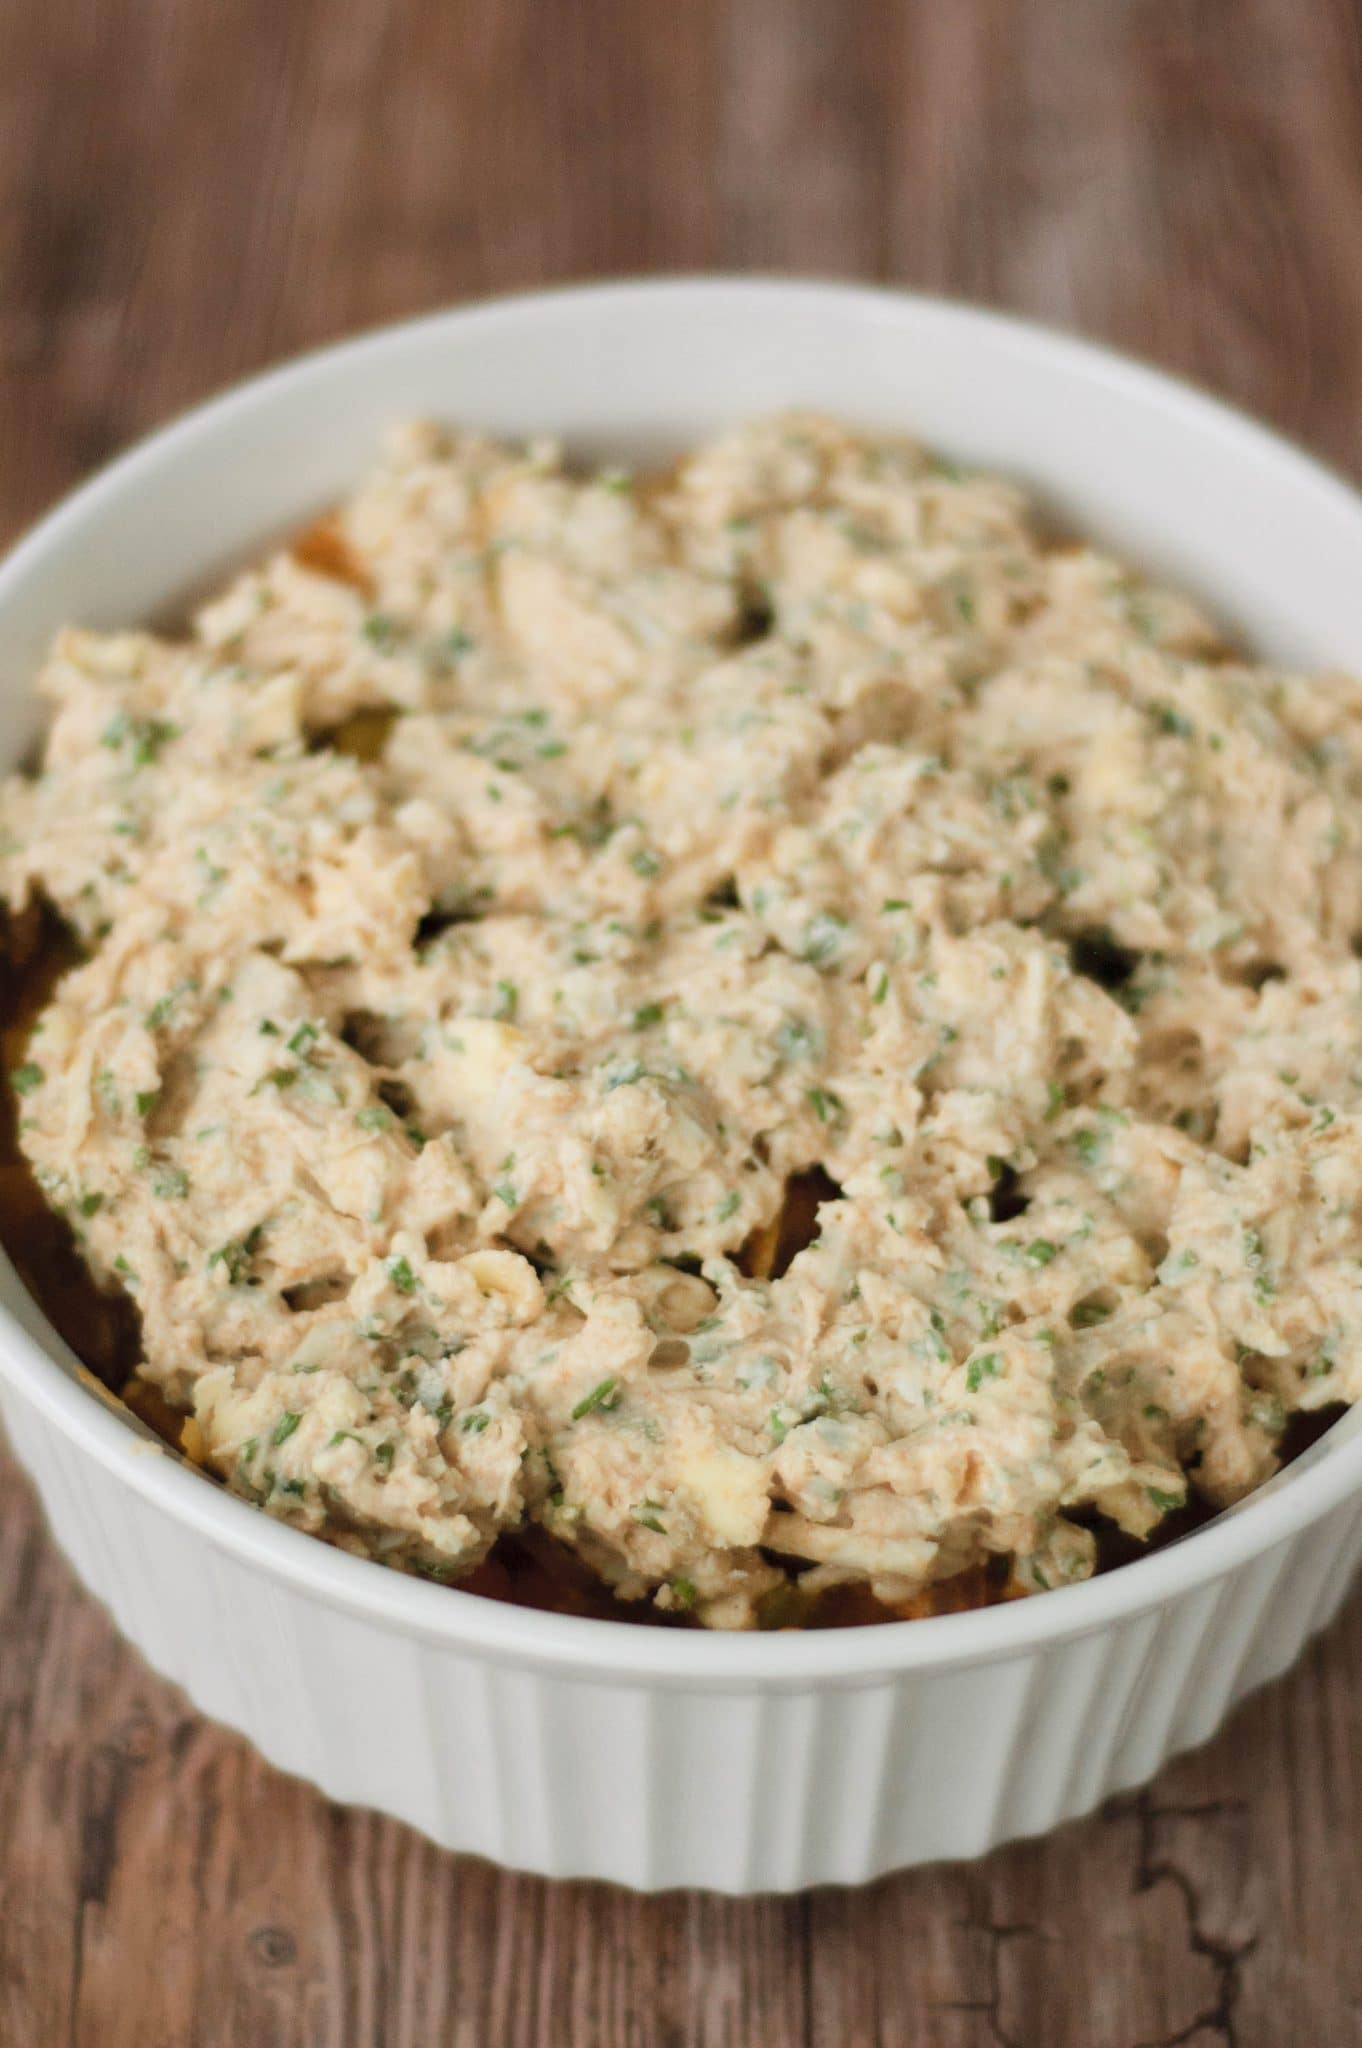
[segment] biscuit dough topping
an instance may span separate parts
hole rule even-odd
[[[41,769],[0,796],[0,892],[13,918],[50,903],[82,942],[14,1073],[23,1149],[101,1284],[129,1292],[142,1319],[142,1376],[194,1422],[202,1458],[245,1498],[348,1549],[443,1579],[465,1576],[506,1529],[537,1522],[626,1598],[740,1627],[795,1573],[809,1589],[854,1581],[891,1603],[997,1555],[1029,1590],[1089,1574],[1100,1525],[1143,1538],[1189,1495],[1228,1504],[1272,1473],[1287,1416],[1362,1393],[1362,686],[1238,661],[1193,607],[1094,551],[1053,546],[1015,488],[801,415],[723,437],[653,485],[427,425],[404,429],[331,528],[237,579],[180,638],[64,631],[41,678],[54,712]],[[818,1216],[792,1257],[778,1220],[803,1205]]]

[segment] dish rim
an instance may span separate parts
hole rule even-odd
[[[1229,1511],[1177,1542],[1094,1578],[1022,1600],[948,1615],[822,1631],[729,1634],[653,1627],[521,1607],[413,1577],[336,1549],[232,1495],[140,1434],[128,1410],[95,1381],[51,1328],[0,1246],[0,1282],[14,1302],[0,1299],[0,1376],[64,1435],[154,1506],[253,1568],[346,1613],[450,1649],[621,1683],[662,1680],[684,1690],[868,1683],[915,1670],[944,1670],[1013,1657],[1088,1635],[1225,1576],[1316,1522],[1362,1487],[1362,1430],[1343,1419],[1304,1455]],[[1105,347],[1009,314],[942,297],[833,280],[703,274],[618,280],[520,291],[395,321],[313,349],[239,381],[141,437],[32,524],[0,559],[0,614],[32,574],[76,539],[85,523],[166,461],[184,461],[235,412],[302,386],[341,357],[352,363],[456,327],[515,325],[569,301],[588,301],[604,317],[623,300],[748,300],[772,320],[834,297],[865,318],[989,332],[1022,355],[1043,356],[1068,377],[1110,394],[1136,397],[1185,422],[1200,440],[1232,441],[1282,487],[1319,496],[1356,523],[1362,550],[1362,498],[1341,475],[1255,419],[1181,379]]]

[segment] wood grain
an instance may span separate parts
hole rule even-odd
[[[113,448],[229,378],[353,327],[484,292],[619,270],[743,266],[894,279],[1012,307],[1125,345],[1211,385],[1362,474],[1362,11],[1345,0],[685,0],[0,0],[0,536],[9,536]],[[123,1646],[48,1545],[21,1475],[0,1464],[0,2048],[428,2048],[871,2048],[1295,2047],[1362,2042],[1362,1953],[1351,1932],[1362,1875],[1362,1605],[1284,1683],[1246,1706],[1214,1746],[1093,1820],[981,1863],[793,1901],[637,1900],[598,1887],[550,1887],[439,1853],[399,1826],[330,1807],[197,1717]]]

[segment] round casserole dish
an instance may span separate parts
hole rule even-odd
[[[546,1874],[744,1892],[859,1881],[912,1862],[971,1855],[1080,1813],[1211,1734],[1235,1699],[1285,1668],[1341,1601],[1362,1550],[1362,1432],[1347,1420],[1264,1489],[1188,1539],[1091,1582],[976,1613],[820,1633],[735,1636],[653,1630],[516,1608],[386,1571],[285,1528],[183,1466],[89,1382],[0,1257],[0,1410],[64,1550],[127,1635],[207,1713],[246,1733],[270,1760],[341,1798],[396,1814],[445,1845]],[[1362,625],[1353,594],[1362,551],[1362,500],[1298,452],[1200,395],[1095,349],[985,313],[886,293],[825,285],[695,280],[606,286],[528,297],[419,320],[310,357],[214,401],[120,459],[45,520],[0,567],[0,766],[17,765],[40,726],[31,682],[48,636],[68,619],[104,628],[151,618],[345,494],[390,421],[425,413],[518,436],[553,434],[592,459],[654,465],[726,424],[795,404],[914,435],[936,449],[1022,480],[1066,521],[1201,598],[1267,659],[1362,669]]]

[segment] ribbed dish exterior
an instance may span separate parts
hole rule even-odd
[[[183,1687],[198,1709],[247,1736],[274,1765],[316,1783],[329,1797],[394,1814],[443,1845],[551,1877],[591,1877],[649,1890],[684,1886],[745,1893],[864,1881],[913,1863],[974,1856],[1007,1839],[1041,1832],[1150,1777],[1166,1758],[1209,1737],[1244,1693],[1282,1672],[1338,1607],[1362,1555],[1362,1501],[1350,1500],[1287,1541],[1161,1607],[1023,1654],[863,1683],[746,1690],[585,1679],[447,1647],[329,1606],[228,1552],[126,1486],[9,1388],[0,1410],[40,1493],[55,1536],[87,1586],[156,1669]]]

